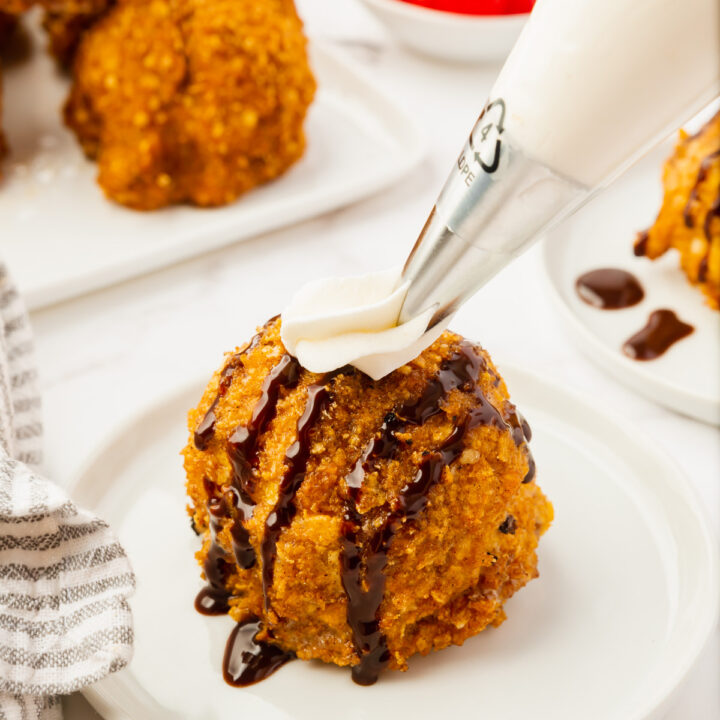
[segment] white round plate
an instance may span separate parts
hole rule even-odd
[[[709,423],[720,425],[720,313],[707,307],[701,290],[689,284],[679,265],[679,256],[673,249],[655,261],[633,255],[633,244],[636,233],[649,227],[654,221],[662,200],[661,176],[663,163],[672,151],[672,144],[665,144],[636,165],[606,191],[551,233],[545,240],[544,265],[553,297],[570,331],[582,350],[603,369],[635,391],[669,408]],[[583,302],[575,290],[576,279],[586,271],[608,267],[625,269],[638,277],[645,291],[645,298],[637,305],[621,310],[599,310]],[[635,361],[622,354],[622,344],[644,326],[651,312],[663,308],[671,309],[684,321],[694,326],[694,332],[674,345],[663,355],[653,361]]]
[[[201,396],[201,384],[153,407],[110,438],[75,480],[73,494],[112,523],[127,549],[139,581],[133,601],[137,651],[130,667],[86,691],[88,699],[109,720],[262,718],[266,720],[366,720],[395,717],[422,720],[446,716],[514,720],[546,716],[558,720],[644,720],[658,718],[699,653],[715,623],[718,607],[718,562],[716,545],[699,505],[674,466],[633,431],[584,401],[527,373],[504,368],[513,396],[533,427],[539,482],[554,504],[557,519],[540,544],[539,576],[506,604],[507,620],[499,629],[489,629],[463,645],[411,660],[408,673],[388,672],[373,687],[354,686],[348,670],[316,662],[293,661],[267,680],[245,689],[229,688],[220,677],[223,645],[233,624],[226,618],[207,618],[193,610],[194,595],[202,585],[193,555],[199,544],[185,514],[184,476],[179,451],[186,443],[185,413]]]
[[[458,62],[501,62],[507,57],[530,14],[486,16],[470,16],[435,10],[402,2],[398,0],[362,0],[365,5],[383,22],[402,44],[420,53],[442,60]]]

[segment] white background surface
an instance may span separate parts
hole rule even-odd
[[[472,68],[438,64],[401,51],[355,0],[298,0],[310,33],[337,41],[410,111],[414,112],[430,137],[430,152],[425,162],[393,190],[331,215],[237,245],[127,283],[33,314],[45,404],[48,474],[64,483],[104,435],[155,394],[162,394],[191,377],[214,371],[224,351],[244,341],[258,324],[281,309],[293,291],[305,279],[333,273],[360,272],[402,263],[483,103],[499,67],[483,66]],[[717,429],[676,415],[632,394],[588,363],[569,342],[546,294],[537,247],[499,276],[462,310],[453,326],[461,333],[470,327],[499,363],[512,362],[591,395],[599,405],[624,416],[666,449],[684,469],[708,508],[716,532],[720,526],[720,446]],[[714,720],[720,716],[720,645],[717,631],[669,715],[670,720]],[[81,699],[73,698],[66,705],[69,720],[87,720],[94,716]],[[551,718],[551,712],[538,708],[538,718]]]

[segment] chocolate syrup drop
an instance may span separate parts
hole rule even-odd
[[[208,585],[197,594],[194,604],[195,609],[201,614],[211,616],[227,614],[230,608],[228,601],[230,595],[224,590],[218,591]]]
[[[576,280],[576,290],[579,296],[584,302],[597,308],[608,310],[622,309],[638,304],[644,297],[644,290],[635,276],[624,270],[613,268],[602,268],[585,273]]]
[[[278,498],[274,508],[267,517],[261,550],[263,563],[262,577],[265,606],[269,608],[269,591],[273,581],[277,542],[283,530],[289,526],[296,513],[295,498],[305,478],[311,448],[309,435],[330,397],[327,377],[322,382],[308,386],[306,406],[297,424],[297,439],[287,450],[285,456],[285,472],[278,489]]]
[[[667,309],[655,310],[650,316],[647,325],[625,342],[622,349],[625,355],[633,359],[641,361],[652,360],[662,355],[676,342],[691,334],[694,330],[693,326],[681,321],[673,311]]]
[[[483,359],[469,342],[463,342],[451,358],[443,362],[436,376],[431,380],[420,398],[387,415],[379,431],[368,444],[346,479],[348,497],[345,505],[342,526],[341,578],[347,597],[347,616],[360,662],[352,668],[353,681],[364,686],[374,683],[391,658],[386,638],[379,625],[378,614],[384,595],[386,580],[385,572],[390,546],[397,532],[404,524],[417,518],[427,505],[430,490],[442,480],[443,469],[459,458],[463,451],[465,437],[468,431],[480,425],[511,429],[514,442],[520,446],[532,435],[529,426],[509,402],[505,408],[508,420],[487,400],[476,380],[486,367]],[[452,389],[473,393],[477,403],[460,424],[456,425],[437,451],[429,452],[423,457],[414,477],[400,492],[396,507],[388,512],[384,521],[363,544],[362,517],[357,508],[365,475],[373,470],[376,462],[393,456],[400,444],[395,435],[409,425],[420,425],[443,410],[442,404]],[[529,475],[534,475],[534,463],[528,449]]]
[[[261,681],[272,674],[280,667],[297,656],[293,653],[287,652],[276,646],[265,641],[258,641],[256,638],[261,629],[261,621],[255,617],[251,617],[236,625],[231,633],[227,642],[223,660],[223,677],[228,684],[237,687],[245,687]]]

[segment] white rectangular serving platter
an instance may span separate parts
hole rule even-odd
[[[43,38],[34,32],[35,53],[25,61],[9,66],[3,76],[4,126],[10,147],[0,182],[0,257],[8,264],[30,308],[37,309],[302,220],[336,209],[395,183],[418,163],[424,152],[424,138],[412,118],[373,86],[372,81],[332,48],[316,40],[309,43],[311,63],[318,82],[318,92],[306,120],[308,144],[305,156],[282,177],[245,195],[227,207],[208,209],[179,206],[151,212],[133,211],[108,201],[95,181],[96,166],[84,157],[73,135],[62,125],[61,110],[70,82],[58,72],[51,58],[42,50]]]

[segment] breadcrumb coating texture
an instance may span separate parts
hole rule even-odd
[[[259,616],[273,642],[305,659],[313,658],[346,666],[360,662],[347,618],[348,602],[341,578],[341,528],[348,492],[345,479],[390,412],[420,397],[441,366],[459,348],[462,338],[448,331],[416,359],[378,382],[358,371],[346,369],[330,381],[330,400],[310,434],[311,452],[303,482],[295,498],[297,512],[278,540],[274,575],[265,606],[261,577],[261,549],[266,520],[276,505],[287,451],[297,438],[297,423],[306,407],[308,387],[322,378],[303,369],[297,386],[280,392],[276,416],[261,436],[251,492],[256,504],[252,518],[244,522],[259,562],[247,571],[235,565],[227,581],[233,618],[240,621],[251,615]],[[442,470],[442,480],[429,492],[427,505],[415,520],[404,522],[392,541],[388,556],[385,593],[378,616],[392,656],[389,667],[405,670],[409,656],[460,643],[488,626],[504,621],[503,602],[537,574],[536,543],[552,521],[552,507],[534,482],[522,483],[528,471],[528,457],[507,428],[480,425],[466,432],[462,456]],[[208,489],[221,494],[231,485],[233,473],[226,442],[238,426],[247,425],[261,394],[262,383],[286,352],[280,340],[280,320],[274,320],[262,329],[256,345],[231,353],[209,384],[198,407],[189,413],[190,440],[184,451],[190,517],[205,539],[197,560],[203,565],[211,545],[207,513]],[[457,387],[442,402],[442,412],[396,436],[400,444],[392,457],[379,460],[365,477],[358,509],[362,516],[362,535],[368,538],[397,503],[404,487],[414,478],[426,454],[439,448],[452,430],[478,404],[473,395]],[[507,420],[514,411],[506,387],[485,351],[475,348],[485,361],[478,383],[487,399]],[[214,433],[203,451],[197,448],[192,435],[214,402]],[[239,359],[239,365],[224,393],[218,393],[225,368]],[[231,548],[230,523],[226,523],[216,539],[228,552]],[[505,522],[511,532],[499,529]]]
[[[720,111],[696,135],[690,136],[681,130],[674,154],[666,161],[663,172],[664,199],[656,221],[648,231],[640,234],[636,243],[636,254],[655,259],[674,247],[679,253],[681,266],[691,284],[698,285],[705,294],[709,305],[717,310],[720,306]]]
[[[74,130],[87,155],[98,160],[100,184],[109,198],[136,209],[151,209],[182,202],[211,207],[228,203],[254,186],[277,177],[302,156],[306,144],[302,124],[316,88],[308,62],[301,22],[289,0],[270,0],[260,3],[250,0],[122,0],[83,34],[75,59],[73,88],[64,110],[67,125]]]

